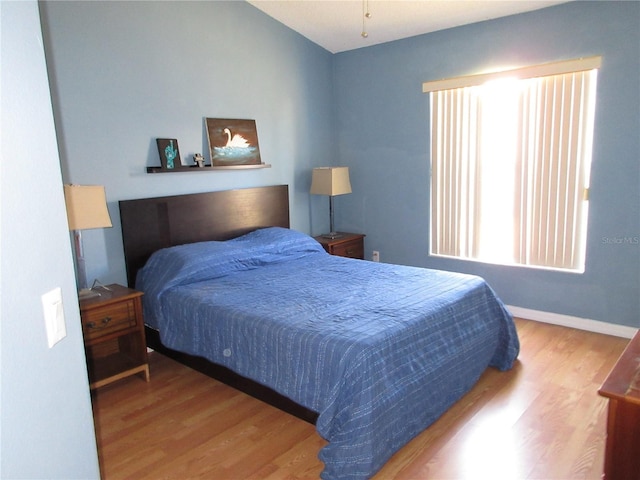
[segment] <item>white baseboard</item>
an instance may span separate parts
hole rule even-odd
[[[560,314],[529,309],[507,305],[507,309],[511,312],[514,317],[573,328],[598,333],[631,339],[639,329],[632,327],[576,317]]]

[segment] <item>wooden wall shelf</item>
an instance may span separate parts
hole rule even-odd
[[[194,172],[205,172],[215,170],[241,170],[252,169],[271,168],[271,164],[260,163],[262,164],[246,165],[213,166],[207,165],[201,167],[196,166],[198,165],[188,166],[183,165],[173,169],[165,169],[161,167],[146,167],[147,173],[171,173]]]

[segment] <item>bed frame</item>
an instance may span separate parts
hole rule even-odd
[[[228,240],[257,229],[272,226],[289,228],[289,202],[287,185],[273,186],[119,201],[128,285],[134,289],[136,275],[153,252],[159,249],[177,245],[210,240]],[[205,359],[169,349],[161,344],[158,330],[146,327],[147,345],[154,350],[207,375],[313,424],[317,418],[317,413],[307,409],[269,388],[238,375],[225,367],[212,363]]]

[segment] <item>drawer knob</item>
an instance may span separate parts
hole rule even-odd
[[[101,325],[97,325],[95,322],[89,322],[86,324],[89,329],[94,329],[106,326],[113,319],[110,317],[105,317],[100,321]]]

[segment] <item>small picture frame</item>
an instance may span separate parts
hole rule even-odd
[[[181,167],[181,161],[177,139],[168,139],[156,138],[161,164],[161,168],[164,170],[172,170]]]

